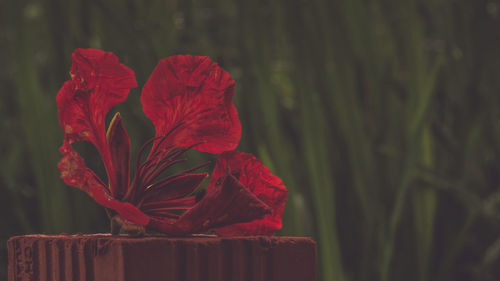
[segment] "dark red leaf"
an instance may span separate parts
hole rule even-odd
[[[122,123],[122,119],[119,113],[116,113],[110,124],[106,135],[109,146],[111,158],[115,173],[114,173],[115,180],[116,186],[110,189],[115,190],[115,197],[120,200],[125,194],[129,185],[130,177],[130,139]]]
[[[220,153],[227,150],[235,149],[239,142],[241,135],[241,126],[237,112],[232,102],[234,87],[234,82],[226,71],[221,68],[207,57],[184,55],[178,55],[161,60],[151,75],[143,89],[141,98],[144,112],[152,121],[155,126],[157,136],[162,136],[166,134],[172,129],[179,125],[164,144],[169,144],[178,147],[186,147],[201,142],[195,149],[212,153]]]
[[[218,158],[207,189],[207,193],[216,187],[217,182],[224,179],[224,175],[228,172],[239,180],[239,182],[263,202],[272,209],[272,213],[261,219],[246,223],[241,223],[216,229],[217,234],[223,236],[254,235],[271,235],[277,230],[281,229],[282,223],[282,217],[288,192],[281,179],[270,172],[268,168],[263,165],[261,161],[254,157],[253,155],[236,151],[229,151],[221,154]]]

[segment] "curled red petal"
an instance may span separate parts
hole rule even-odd
[[[80,189],[84,191],[90,196],[99,204],[107,208],[113,209],[124,218],[136,224],[144,226],[149,223],[149,217],[134,206],[129,203],[119,201],[113,198],[109,193],[106,187],[94,173],[85,165],[84,161],[78,153],[73,148],[66,138],[62,147],[61,145],[60,152],[62,153],[63,157],[58,164],[58,167],[61,172],[61,176],[66,184]]]
[[[207,231],[211,229],[242,222],[246,222],[261,218],[272,211],[269,207],[242,185],[237,179],[228,174],[221,183],[215,186],[195,205],[176,220],[166,218],[162,219],[157,217],[152,218],[148,227],[164,233],[168,235],[177,236]]]
[[[103,160],[113,192],[117,182],[106,137],[105,122],[105,116],[113,106],[125,100],[130,88],[137,86],[133,71],[119,62],[117,57],[112,53],[94,49],[76,49],[72,55],[73,63],[70,73],[73,80],[65,82],[57,96],[58,115],[60,125],[70,143],[77,141],[90,141],[95,145]]]
[[[152,121],[156,129],[156,136],[163,136],[175,127],[176,129],[165,143],[177,147],[185,147],[202,142],[194,148],[205,152],[216,153],[235,149],[239,142],[241,135],[241,126],[237,112],[232,102],[234,87],[234,81],[228,73],[207,57],[184,55],[178,55],[161,60],[151,75],[143,89],[141,98],[144,112]]]
[[[270,172],[268,168],[263,165],[261,161],[254,157],[253,155],[236,151],[229,151],[223,153],[219,156],[207,190],[207,193],[216,186],[217,182],[221,180],[228,171],[259,199],[272,209],[272,213],[261,219],[246,223],[240,223],[216,229],[215,231],[218,235],[225,236],[258,235],[271,235],[282,227],[282,217],[288,192],[281,179]]]

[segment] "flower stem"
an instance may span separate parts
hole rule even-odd
[[[120,232],[122,226],[121,221],[118,217],[119,216],[115,216],[111,218],[110,223],[110,231],[112,235],[118,235]]]

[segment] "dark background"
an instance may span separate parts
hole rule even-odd
[[[32,233],[91,233],[108,231],[107,218],[103,210],[81,191],[64,185],[55,166],[60,157],[57,148],[62,142],[62,132],[58,125],[55,97],[64,80],[68,80],[72,51],[79,47],[94,47],[113,52],[136,73],[139,88],[132,90],[127,101],[113,110],[121,112],[135,149],[154,134],[152,125],[142,112],[139,100],[140,91],[159,59],[176,54],[208,55],[227,70],[237,83],[234,100],[242,121],[243,135],[239,150],[255,154],[284,181],[290,192],[281,235],[309,235],[319,242],[319,280],[331,281],[448,280],[500,280],[500,3],[496,1],[434,0],[336,0],[218,1],[60,0],[1,0],[0,5],[0,279],[5,279],[7,264],[6,240],[13,235]],[[103,172],[102,165],[91,146],[79,146],[89,166]],[[212,157],[194,153],[195,162]]]

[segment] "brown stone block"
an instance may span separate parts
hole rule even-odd
[[[128,236],[113,236],[105,234],[93,235],[29,235],[13,237],[8,241],[9,261],[9,281],[67,281],[71,280],[78,281],[202,281],[316,281],[316,243],[309,238],[297,237],[269,237],[263,236],[223,238],[212,236],[197,236],[181,238],[171,238],[160,236],[149,236],[138,238],[132,238]]]

